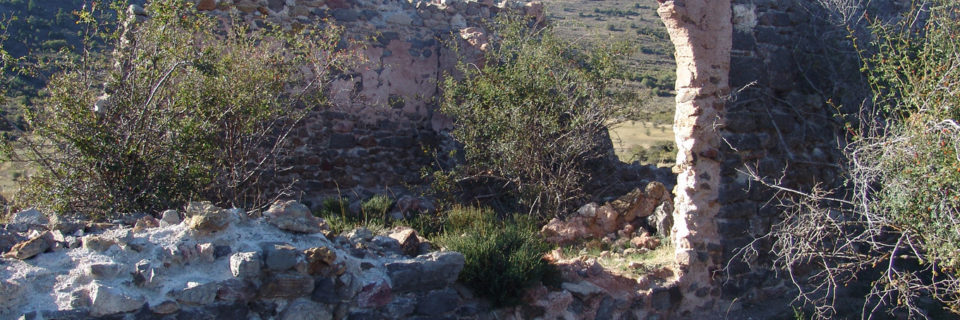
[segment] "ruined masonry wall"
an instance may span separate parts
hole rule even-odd
[[[485,23],[504,10],[516,10],[542,20],[542,5],[535,3],[488,0],[427,1],[417,0],[193,0],[200,11],[223,16],[239,16],[254,27],[269,22],[292,28],[327,20],[345,27],[345,37],[365,43],[366,62],[351,74],[341,75],[334,79],[330,93],[333,106],[317,110],[309,116],[292,138],[294,152],[287,159],[290,170],[281,174],[279,181],[298,180],[294,190],[305,192],[305,199],[344,192],[356,187],[373,192],[397,191],[405,186],[419,183],[419,170],[431,160],[422,148],[437,145],[437,130],[450,126],[450,121],[434,112],[438,96],[438,83],[444,74],[453,72],[459,56],[479,53],[486,45]],[[443,43],[456,40],[463,50],[454,54]]]
[[[802,1],[750,0],[714,1],[676,1],[663,2],[659,10],[676,46],[678,70],[675,130],[680,152],[675,170],[679,172],[674,216],[675,224],[674,239],[677,244],[677,260],[685,273],[680,284],[682,296],[675,313],[683,318],[692,314],[714,315],[762,305],[771,298],[789,296],[791,288],[770,269],[770,240],[753,241],[769,231],[781,209],[777,207],[773,191],[750,179],[749,172],[802,190],[819,183],[829,185],[834,184],[842,159],[840,151],[843,140],[840,123],[834,116],[835,110],[826,101],[833,97],[829,87],[840,73],[858,74],[857,70],[828,70],[829,55],[827,48],[835,49],[825,34],[846,34],[818,16],[816,5]],[[751,243],[760,254],[745,264],[737,250]]]

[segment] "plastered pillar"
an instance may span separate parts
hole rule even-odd
[[[715,219],[719,208],[718,198],[721,162],[718,148],[721,142],[718,130],[721,123],[725,96],[729,91],[728,81],[732,41],[731,0],[675,0],[661,3],[658,12],[668,31],[675,48],[675,57],[677,65],[676,110],[674,125],[675,139],[678,146],[678,156],[674,171],[679,174],[675,191],[675,206],[672,239],[676,247],[676,259],[680,267],[679,285],[683,299],[677,312],[681,317],[700,314],[706,315],[718,308],[717,303],[720,293],[717,270],[721,267],[722,249]]]

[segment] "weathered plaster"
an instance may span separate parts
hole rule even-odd
[[[729,0],[717,1],[703,0],[677,1],[662,2],[658,12],[667,28],[674,46],[677,66],[677,91],[674,130],[679,152],[674,170],[678,175],[678,183],[675,189],[674,226],[672,232],[677,262],[680,267],[680,288],[684,300],[677,311],[680,316],[702,313],[714,309],[715,300],[720,293],[714,277],[722,257],[722,248],[715,218],[719,209],[718,196],[721,166],[718,128],[721,124],[725,96],[729,91],[728,81],[732,40],[731,4]]]

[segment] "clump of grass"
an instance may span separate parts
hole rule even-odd
[[[519,303],[525,289],[541,281],[553,281],[558,273],[556,267],[544,260],[544,256],[553,247],[538,236],[535,221],[527,217],[516,217],[501,222],[491,210],[466,207],[454,207],[447,215],[446,229],[437,241],[445,248],[462,253],[467,260],[458,279],[478,294],[489,299],[495,307],[512,306]]]
[[[386,220],[388,211],[393,206],[393,200],[389,197],[385,195],[375,195],[361,204],[361,212],[364,216],[365,219],[369,219]]]
[[[444,230],[444,226],[447,220],[444,214],[433,215],[420,213],[412,216],[412,217],[401,220],[393,221],[394,226],[404,226],[412,228],[417,231],[419,235],[431,239],[440,236]]]
[[[389,210],[393,204],[393,200],[389,197],[384,195],[377,195],[363,202],[360,207],[361,211],[358,215],[349,211],[349,199],[342,197],[325,199],[322,203],[320,211],[314,214],[325,219],[333,232],[338,234],[347,231],[360,227],[364,227],[375,232],[383,230],[390,227],[393,224],[388,215]]]

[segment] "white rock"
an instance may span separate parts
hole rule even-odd
[[[37,226],[45,226],[49,223],[49,219],[45,215],[35,208],[30,208],[16,213],[11,216],[8,222],[8,228],[20,232],[24,232],[30,229],[30,227]]]
[[[9,223],[22,223],[40,225],[46,225],[49,221],[45,215],[35,208],[30,208],[25,210],[15,213]]]
[[[178,212],[175,210],[165,210],[161,215],[161,219],[160,226],[163,227],[171,225],[176,225],[180,223],[181,219]]]
[[[237,252],[230,257],[230,266],[231,272],[234,276],[239,278],[258,277],[260,274],[263,262],[259,253],[257,252]]]
[[[91,308],[91,315],[96,317],[137,310],[142,307],[145,301],[141,296],[133,297],[123,292],[118,289],[94,282],[89,290],[90,294]]]

